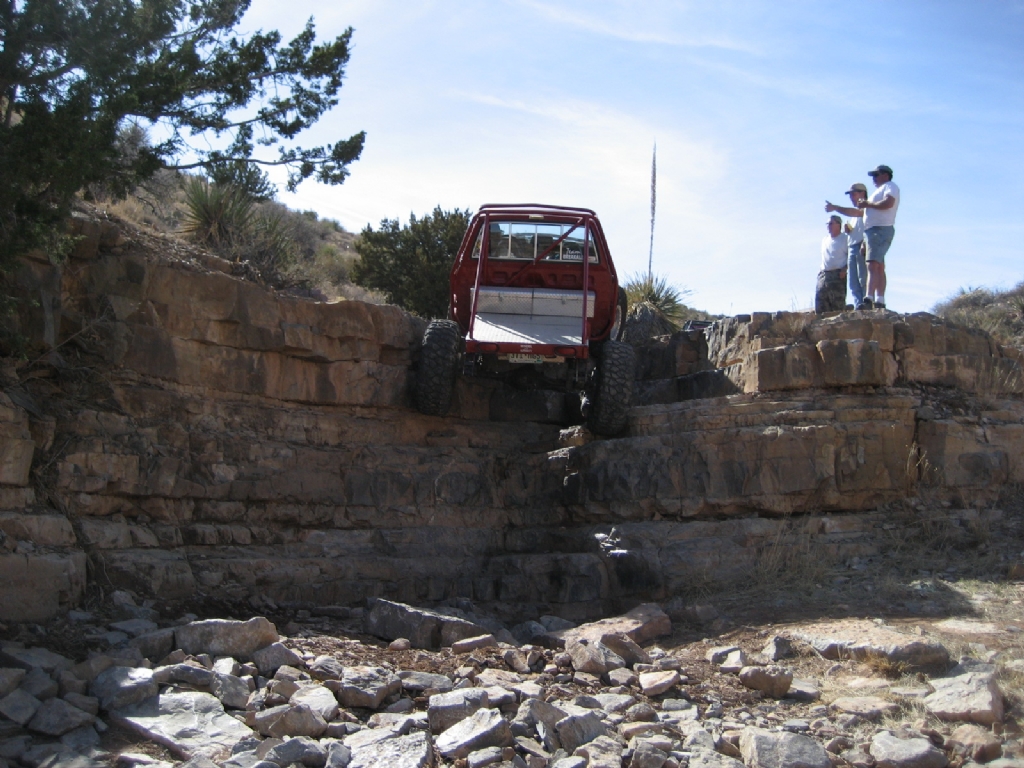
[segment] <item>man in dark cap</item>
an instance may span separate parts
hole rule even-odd
[[[859,203],[858,207],[864,210],[864,232],[868,272],[867,295],[872,298],[875,308],[885,309],[885,292],[886,286],[885,257],[891,245],[895,230],[894,226],[900,199],[900,190],[892,181],[893,171],[888,165],[880,165],[869,173],[876,188],[868,199]]]

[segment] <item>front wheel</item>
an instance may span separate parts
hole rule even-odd
[[[422,414],[442,416],[448,412],[453,397],[462,344],[461,332],[457,323],[450,320],[432,320],[426,329],[421,346],[419,365],[416,381],[415,403],[417,408]]]
[[[601,347],[600,358],[591,384],[586,394],[588,402],[588,426],[594,433],[604,436],[614,436],[622,432],[627,426],[629,410],[633,402],[635,369],[635,354],[632,346],[621,341],[607,340]]]

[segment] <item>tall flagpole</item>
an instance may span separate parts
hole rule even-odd
[[[650,232],[650,245],[649,254],[648,277],[649,282],[653,279],[653,273],[652,269],[653,263],[653,246],[656,203],[656,143],[655,141],[652,158],[651,179],[651,209]]]

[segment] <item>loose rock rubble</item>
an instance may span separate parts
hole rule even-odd
[[[849,678],[846,694],[822,702],[816,681],[800,680],[790,666],[819,658],[825,680],[839,667],[865,664],[852,660],[831,665],[825,652],[854,636],[862,656],[906,659],[926,646],[930,655],[949,652],[942,644],[867,620],[803,628],[790,634],[745,637],[742,643],[715,646],[710,639],[665,650],[656,643],[672,632],[671,622],[657,605],[644,605],[626,615],[576,627],[564,622],[530,630],[537,643],[521,644],[505,631],[460,637],[472,621],[454,617],[458,631],[444,631],[449,616],[377,600],[363,626],[406,626],[418,642],[383,634],[388,646],[311,632],[294,622],[285,637],[269,619],[182,621],[171,627],[139,626],[115,647],[80,660],[21,643],[0,644],[0,768],[91,768],[95,766],[221,768],[329,768],[454,766],[458,768],[680,768],[962,768],[987,763],[995,768],[1021,768],[1019,732],[1004,723],[1004,700],[993,664],[969,658],[910,687],[872,676]],[[136,741],[132,750],[111,751],[103,740],[114,728]],[[137,751],[149,742],[151,755]]]

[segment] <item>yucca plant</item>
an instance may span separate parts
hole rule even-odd
[[[624,286],[629,306],[623,338],[630,343],[641,343],[656,336],[669,335],[677,331],[681,327],[687,307],[682,301],[682,297],[690,293],[669,284],[666,278],[648,273],[638,273],[627,280]]]
[[[186,211],[183,233],[200,243],[219,251],[242,241],[249,232],[255,213],[255,203],[245,190],[235,186],[211,184],[203,178],[191,176],[184,183]]]
[[[682,301],[683,297],[690,294],[690,291],[670,285],[665,277],[649,274],[638,273],[628,279],[624,287],[630,308],[643,304],[649,305],[661,316],[674,325],[680,325],[684,318],[683,314],[686,308]]]

